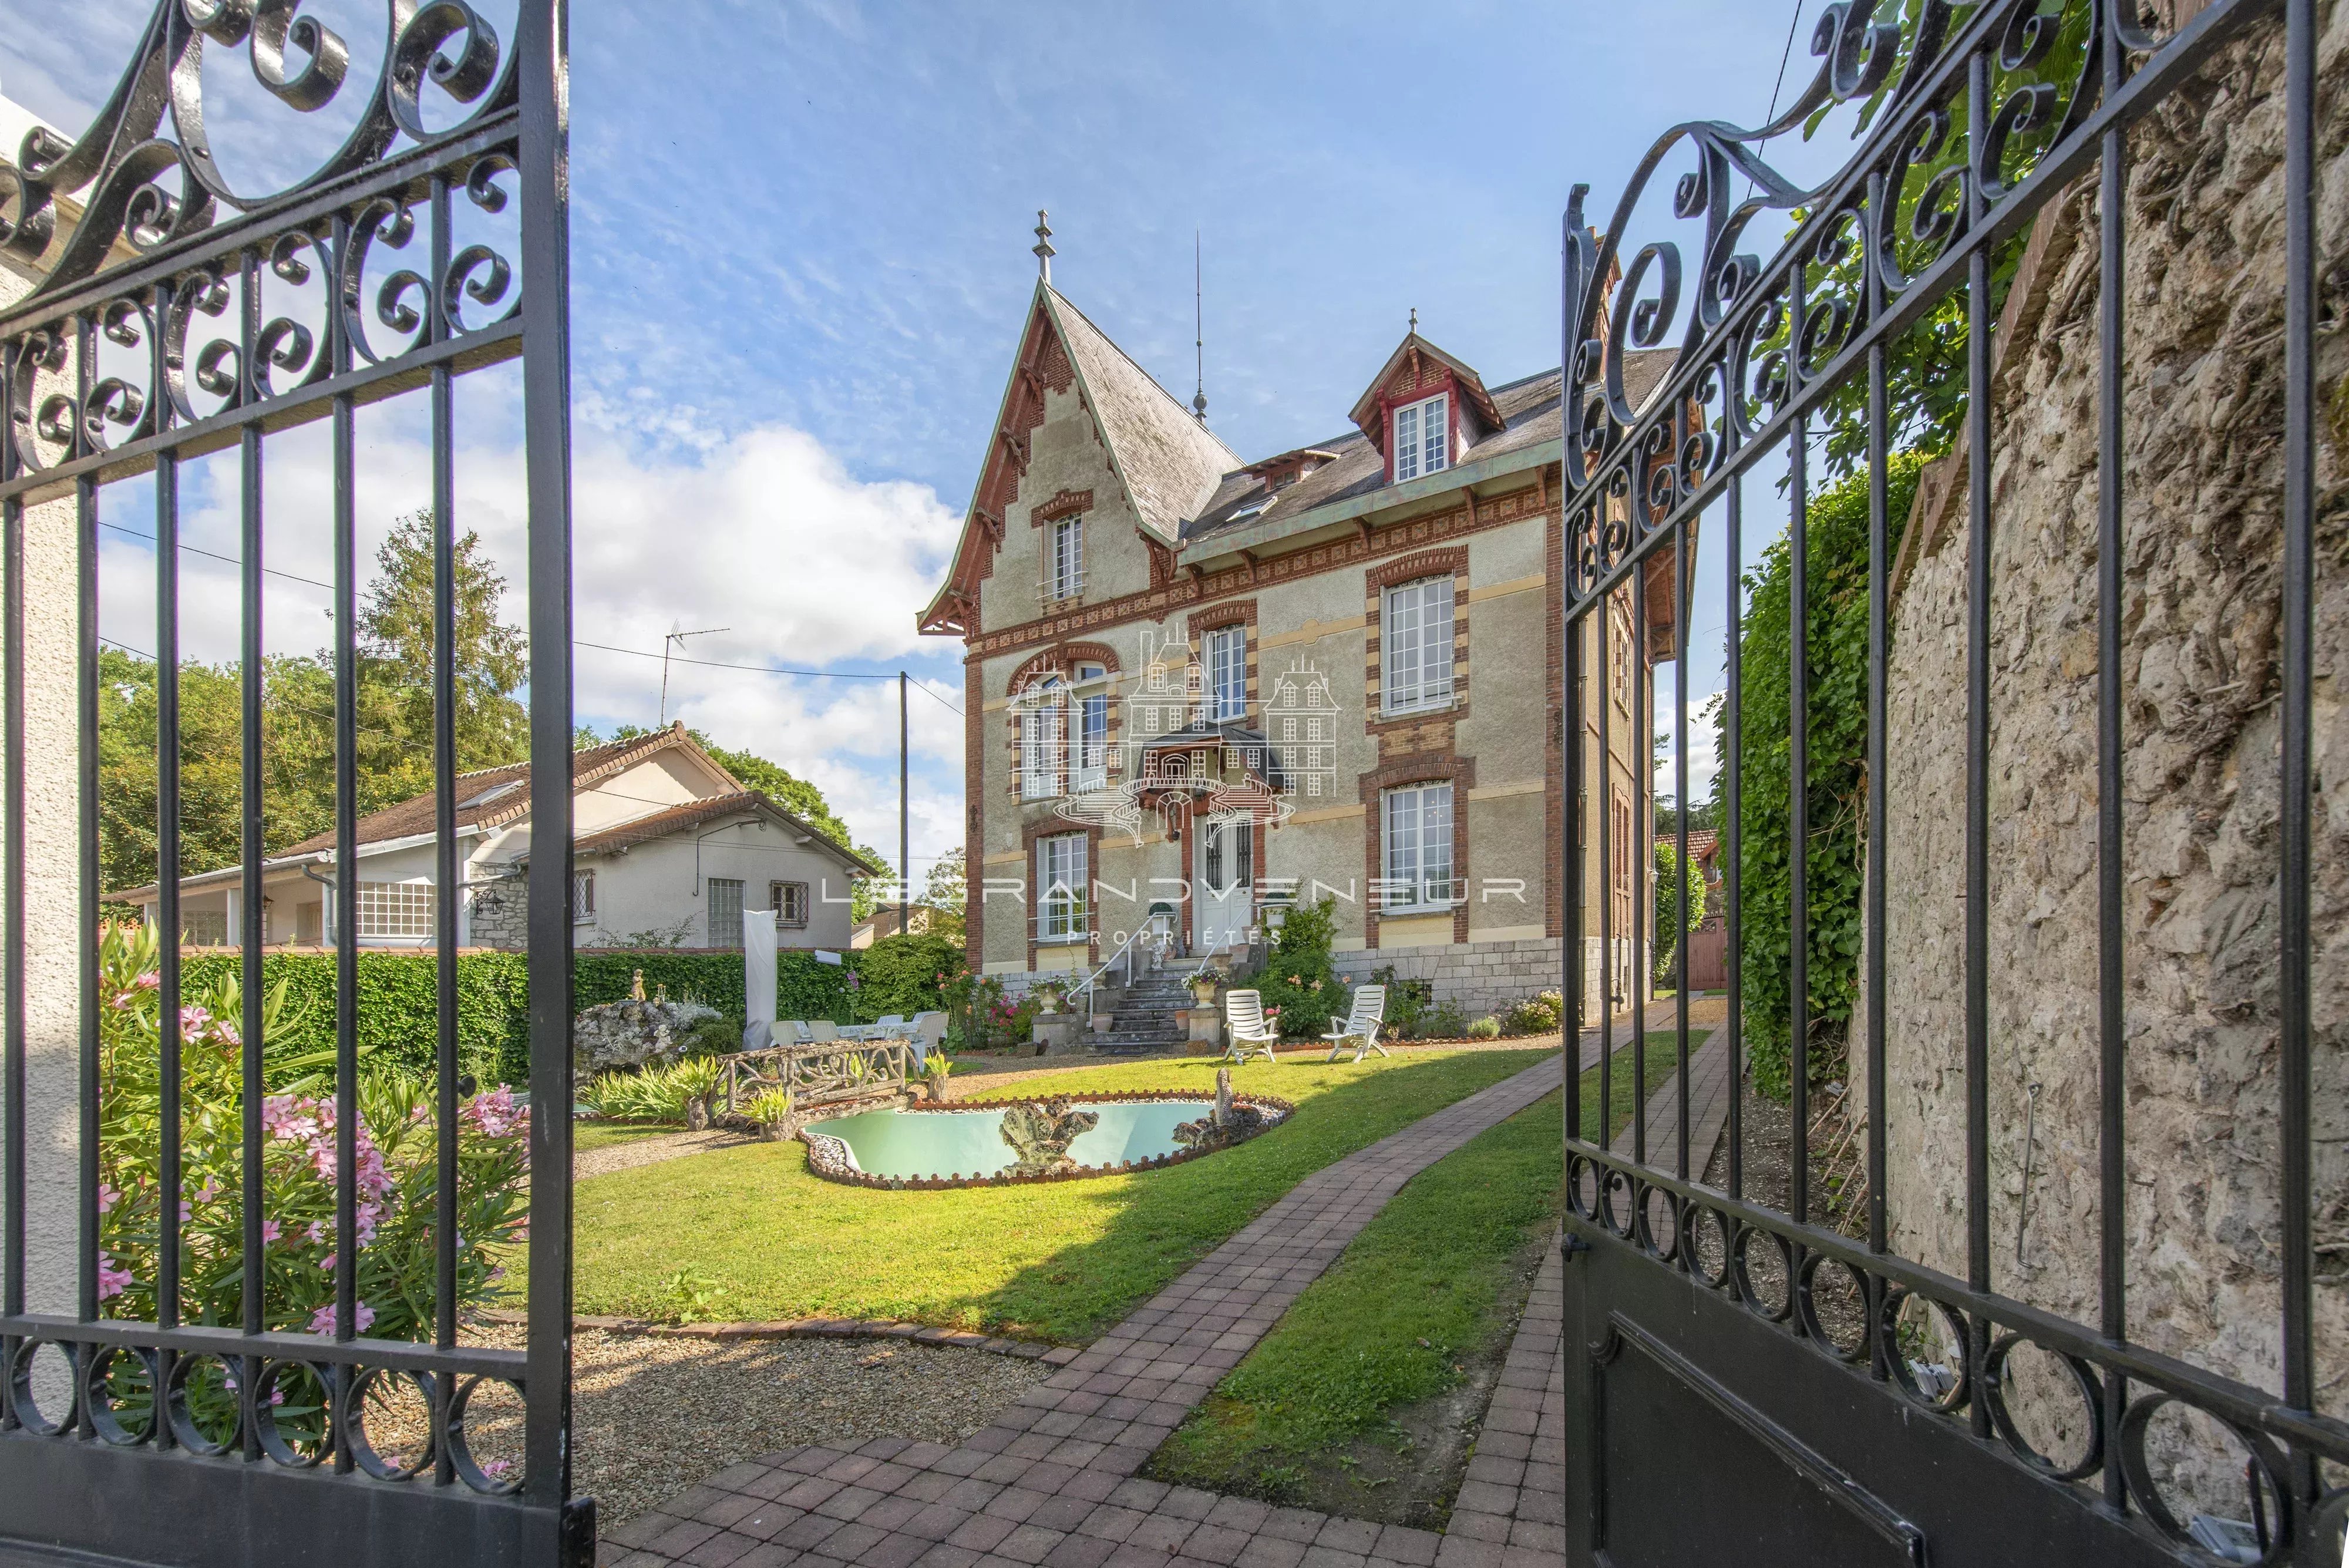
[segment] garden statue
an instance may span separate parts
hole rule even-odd
[[[1206,1116],[1179,1125],[1173,1131],[1174,1144],[1192,1153],[1205,1153],[1227,1147],[1249,1138],[1272,1125],[1272,1119],[1256,1106],[1235,1106],[1232,1094],[1229,1068],[1218,1068],[1216,1096]]]
[[[1077,1138],[1098,1125],[1098,1113],[1071,1107],[1065,1099],[1011,1105],[1003,1114],[999,1137],[1015,1152],[1015,1163],[1002,1174],[1009,1176],[1038,1176],[1077,1168],[1067,1150]]]

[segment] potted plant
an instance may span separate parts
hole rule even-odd
[[[1039,1014],[1048,1016],[1059,1014],[1065,1002],[1063,988],[1059,982],[1047,981],[1040,984],[1033,989]]]
[[[1220,976],[1202,969],[1190,981],[1195,1005],[1203,1008],[1212,1007],[1216,1003],[1220,984]]]
[[[713,1101],[724,1078],[724,1067],[715,1056],[685,1057],[673,1069],[676,1085],[683,1092],[685,1120],[691,1130],[706,1130],[709,1126]]]
[[[947,1097],[948,1079],[952,1066],[942,1050],[933,1048],[927,1055],[923,1071],[923,1084],[928,1098],[933,1103],[944,1103]]]
[[[788,1136],[795,1103],[792,1095],[787,1090],[771,1088],[762,1091],[749,1101],[744,1107],[745,1113],[771,1141],[784,1141]]]

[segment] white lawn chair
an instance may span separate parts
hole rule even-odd
[[[894,1033],[903,1031],[906,1022],[903,1014],[890,1014],[879,1018],[874,1027],[884,1033]]]
[[[1262,1012],[1260,992],[1254,990],[1237,990],[1226,992],[1226,1008],[1228,1041],[1223,1059],[1243,1064],[1260,1050],[1268,1062],[1277,1062],[1273,1048],[1279,1037],[1278,1028],[1268,1024]]]
[[[777,1021],[773,1026],[773,1041],[776,1045],[788,1047],[798,1045],[806,1042],[806,1025],[800,1020],[785,1019]]]
[[[1328,1061],[1334,1062],[1349,1039],[1358,1042],[1352,1062],[1361,1063],[1372,1049],[1383,1057],[1391,1054],[1379,1042],[1378,1036],[1382,1022],[1386,988],[1381,985],[1361,985],[1353,992],[1349,1017],[1340,1025],[1323,1037],[1333,1044]]]
[[[810,1020],[806,1026],[808,1041],[812,1044],[828,1043],[839,1040],[842,1036],[840,1027],[830,1019]]]
[[[941,1011],[927,1011],[915,1013],[909,1023],[911,1046],[917,1063],[926,1066],[927,1052],[941,1045],[947,1025],[947,1014]]]

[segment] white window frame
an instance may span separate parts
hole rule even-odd
[[[770,882],[770,902],[779,927],[788,929],[803,929],[808,924],[810,902],[808,884],[804,882],[778,880]]]
[[[1389,587],[1383,591],[1380,646],[1381,711],[1394,715],[1451,707],[1455,696],[1455,660],[1456,607],[1454,577],[1448,573]]]
[[[1451,781],[1434,781],[1385,790],[1381,798],[1381,911],[1389,915],[1450,912],[1459,898],[1454,859],[1454,812],[1457,804]]]
[[[1064,684],[1056,675],[1027,689],[1019,698],[1021,797],[1030,800],[1054,798],[1062,793],[1061,780],[1067,758],[1067,716]]]
[[[1046,526],[1041,595],[1048,603],[1076,597],[1083,591],[1084,578],[1082,514],[1051,521]]]
[[[1110,703],[1108,672],[1102,664],[1086,663],[1076,666],[1071,710],[1074,733],[1069,794],[1105,789],[1109,782],[1108,718]]]
[[[574,869],[573,874],[572,917],[574,924],[594,924],[597,917],[595,891],[595,870],[591,869]]]
[[[1203,722],[1239,721],[1246,717],[1246,687],[1247,626],[1242,621],[1209,628],[1202,637],[1202,662],[1206,670],[1206,700],[1202,708]]]
[[[1081,832],[1040,837],[1036,841],[1035,867],[1039,941],[1044,943],[1084,941],[1090,937],[1089,901],[1090,873],[1087,836]]]
[[[1394,478],[1398,483],[1450,468],[1452,424],[1448,411],[1449,393],[1397,407],[1391,415]]]

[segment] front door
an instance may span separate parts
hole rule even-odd
[[[1203,824],[1199,849],[1199,883],[1195,899],[1195,950],[1203,956],[1219,948],[1227,950],[1243,943],[1253,920],[1252,888],[1254,879],[1252,821],[1246,817],[1224,820],[1211,819]]]

